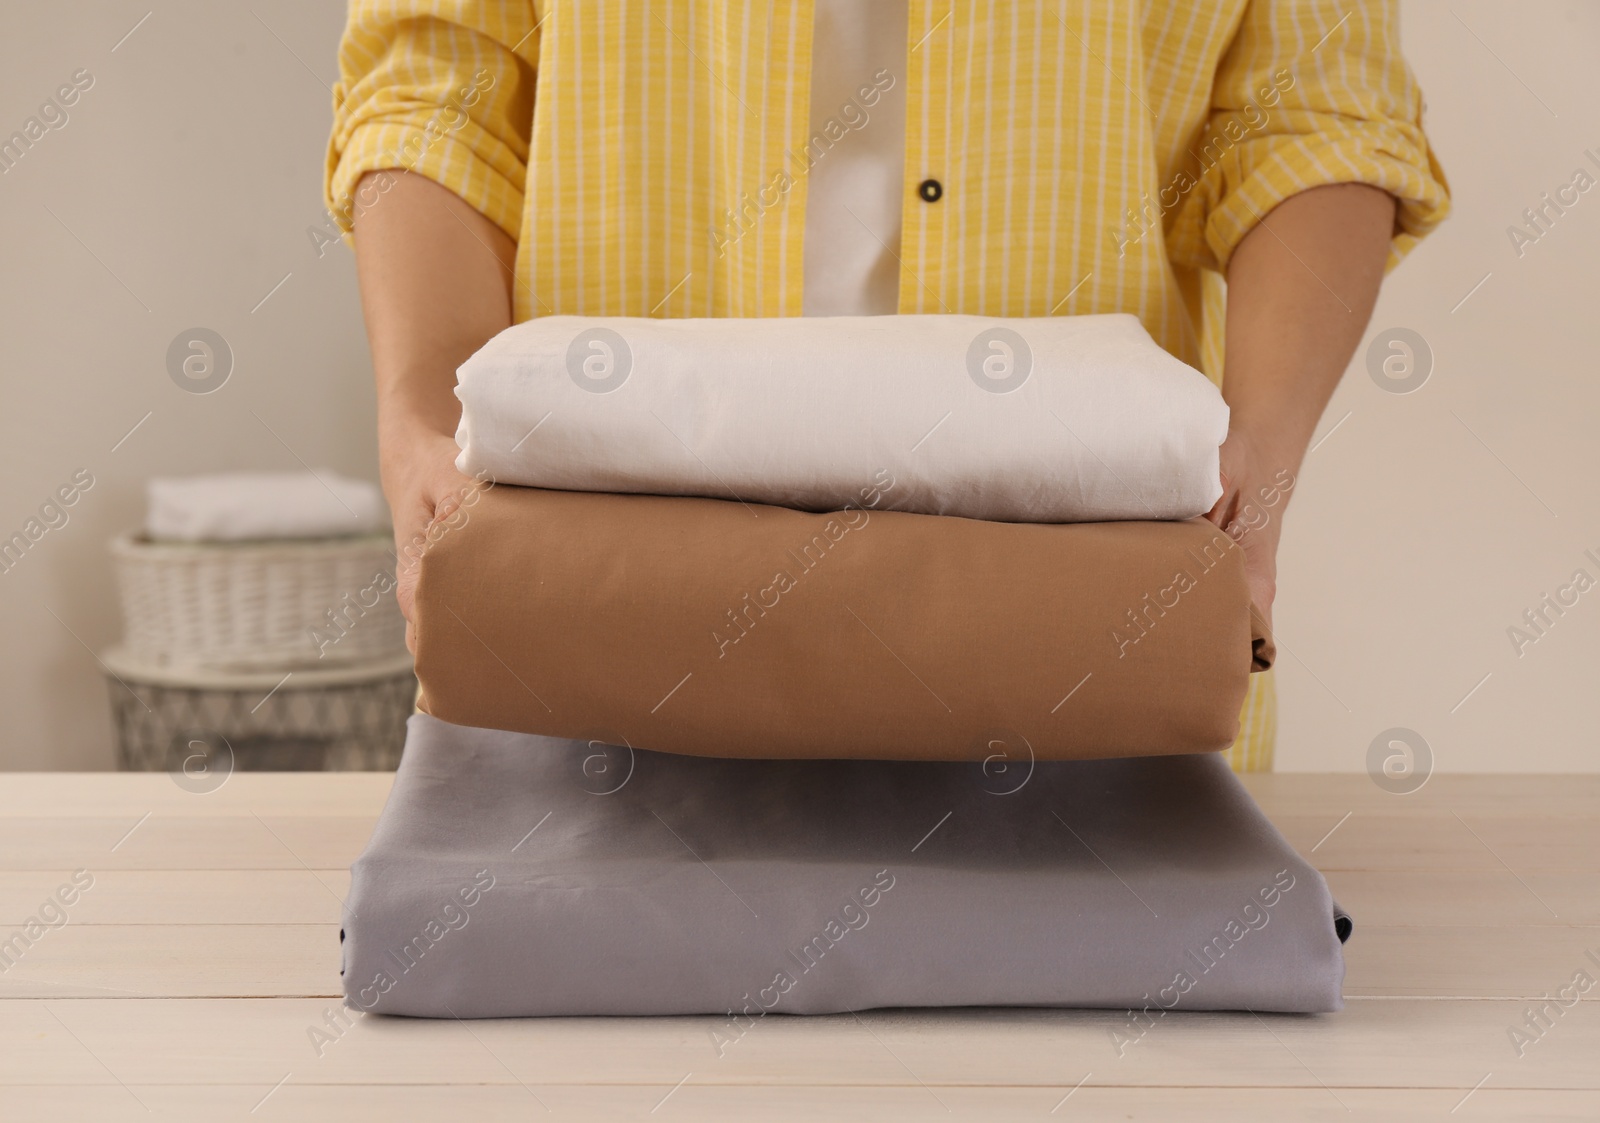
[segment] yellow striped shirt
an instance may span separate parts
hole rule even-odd
[[[1014,0],[911,0],[902,80],[907,101],[899,311],[1020,316],[1132,311],[1166,350],[1221,380],[1224,270],[1237,244],[1276,203],[1315,185],[1356,181],[1384,188],[1399,200],[1390,266],[1447,214],[1448,187],[1421,128],[1421,94],[1400,53],[1394,0]],[[737,4],[708,0],[353,0],[340,52],[325,188],[331,214],[348,231],[356,181],[368,170],[403,167],[449,187],[517,240],[514,315],[772,316],[801,314],[807,171],[852,129],[871,128],[872,75],[833,129],[810,135],[811,0]],[[1270,767],[1275,719],[1270,675],[1256,675],[1232,755],[1236,768]],[[943,188],[931,203],[918,190],[931,178]]]

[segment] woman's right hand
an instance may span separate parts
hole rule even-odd
[[[450,190],[421,175],[394,169],[365,172],[357,188],[353,217],[357,266],[377,389],[380,472],[396,535],[396,598],[408,622],[406,644],[414,650],[413,607],[420,560],[428,547],[428,529],[471,499],[477,483],[455,471],[455,434],[461,410],[454,393],[456,368],[512,321],[511,283],[516,247],[512,237]],[[450,530],[435,526],[435,536]]]
[[[404,424],[387,428],[380,440],[383,489],[391,511],[396,545],[396,597],[407,624],[406,635],[408,647],[413,647],[412,611],[422,556],[429,547],[428,529],[457,511],[479,484],[458,472],[454,463],[459,451],[454,438],[418,424]]]

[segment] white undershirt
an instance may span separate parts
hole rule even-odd
[[[907,0],[816,0],[809,136],[815,158],[807,183],[802,312],[806,316],[891,314],[897,310],[905,127],[905,66],[907,35]],[[829,119],[838,140],[828,140]]]

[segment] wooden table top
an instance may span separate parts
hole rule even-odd
[[[0,1119],[497,1120],[560,1117],[591,1119],[1099,1119],[1600,1118],[1600,776],[1435,776],[1409,796],[1384,793],[1364,775],[1269,775],[1246,778],[1254,796],[1354,915],[1343,1013],[1318,1016],[1176,1013],[1119,1056],[1110,1032],[1126,1020],[1120,1012],[998,1009],[882,1013],[767,1020],[719,1058],[708,1018],[435,1021],[351,1016],[339,1004],[337,927],[350,864],[364,844],[391,783],[387,774],[237,774],[213,792],[186,792],[164,774],[10,774],[0,781],[0,941],[83,872],[62,926],[48,929],[0,974]]]

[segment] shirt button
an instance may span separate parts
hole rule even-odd
[[[917,190],[920,198],[925,202],[932,203],[939,201],[943,193],[943,186],[937,179],[929,178],[920,183]]]

